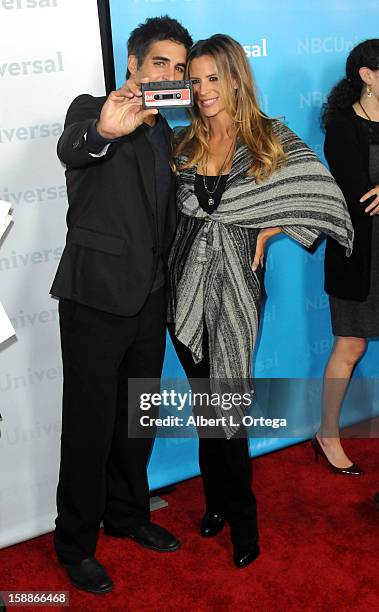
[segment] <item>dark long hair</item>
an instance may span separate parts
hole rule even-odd
[[[339,111],[351,107],[353,103],[360,99],[363,83],[359,73],[360,67],[367,67],[373,70],[379,69],[379,39],[370,39],[361,43],[351,50],[346,62],[346,76],[333,87],[323,107],[322,116],[322,125],[324,130],[333,116]]]

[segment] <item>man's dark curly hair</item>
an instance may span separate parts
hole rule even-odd
[[[139,68],[142,64],[148,52],[151,45],[155,42],[165,40],[170,40],[184,45],[187,50],[192,46],[193,41],[187,29],[182,26],[176,19],[172,19],[167,15],[158,17],[150,18],[133,30],[128,40],[127,46],[129,55],[134,54],[137,58]],[[129,78],[130,74],[128,69],[126,77]]]
[[[359,73],[360,67],[367,67],[373,70],[379,69],[379,39],[369,39],[357,45],[350,53],[346,62],[346,76],[334,86],[329,95],[326,103],[324,104],[321,119],[324,130],[332,118],[341,110],[351,107],[353,103],[360,99],[363,83]]]

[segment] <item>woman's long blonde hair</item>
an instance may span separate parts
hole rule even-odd
[[[226,111],[232,122],[236,135],[241,137],[253,156],[253,162],[247,173],[250,176],[254,175],[258,182],[265,180],[279,167],[285,164],[286,157],[283,148],[273,132],[272,125],[272,119],[268,118],[260,109],[257,102],[252,76],[245,53],[241,45],[229,36],[221,34],[217,34],[207,39],[198,41],[191,49],[189,54],[185,78],[189,78],[189,72],[191,61],[196,58],[206,55],[211,57],[216,63],[221,94]],[[201,116],[196,104],[189,112],[192,124],[180,132],[174,151],[175,158],[184,155],[189,159],[179,168],[188,168],[198,164],[209,153],[209,131],[208,126]],[[235,82],[237,89],[232,86]]]

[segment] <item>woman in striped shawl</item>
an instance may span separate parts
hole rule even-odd
[[[169,328],[177,352],[194,391],[197,378],[209,379],[211,391],[218,388],[218,381],[248,382],[251,376],[253,351],[258,332],[259,314],[263,290],[263,262],[265,246],[270,237],[283,232],[308,248],[322,232],[331,236],[346,248],[347,256],[351,252],[353,230],[343,197],[334,180],[315,155],[294,133],[279,121],[268,118],[258,107],[250,71],[243,48],[229,36],[217,34],[194,45],[190,52],[186,74],[193,82],[195,105],[190,114],[191,124],[178,134],[175,153],[178,182],[177,198],[179,213],[178,228],[169,259]],[[204,537],[216,535],[228,520],[234,549],[234,562],[237,567],[245,567],[259,555],[255,497],[252,490],[248,444],[243,425],[244,407],[236,405],[226,413],[220,405],[214,408],[222,428],[222,438],[199,436],[199,460],[205,493],[206,511],[199,530]]]

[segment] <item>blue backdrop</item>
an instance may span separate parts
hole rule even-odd
[[[262,109],[271,116],[284,117],[286,122],[323,160],[323,137],[320,127],[320,110],[327,94],[335,82],[343,76],[347,53],[361,40],[378,37],[379,4],[368,0],[284,0],[222,0],[143,0],[110,0],[117,86],[122,84],[126,70],[126,42],[131,30],[148,17],[166,14],[178,19],[187,27],[195,40],[220,32],[231,35],[244,46],[256,80]],[[333,341],[327,297],[323,290],[323,272],[324,242],[312,256],[288,238],[280,237],[273,241],[267,253],[265,285],[268,297],[265,308],[261,333],[255,358],[254,374],[258,377],[321,378]],[[155,488],[198,474],[197,443],[194,439],[157,439],[149,469],[150,486]],[[251,442],[251,452],[258,455],[309,437],[318,426],[318,397],[313,397],[313,410],[309,410],[309,392],[306,384],[298,383],[295,391],[281,398],[282,414],[298,421],[297,435],[289,439],[277,438],[255,439]],[[365,402],[359,401],[361,394],[354,385],[344,405],[342,423],[346,424],[369,417],[379,410],[373,396],[376,385],[368,385]],[[370,341],[367,353],[356,368],[355,377],[377,377],[379,358],[379,341]],[[166,354],[164,375],[170,378],[183,373],[170,342]],[[166,117],[174,124],[187,122],[184,117],[176,113]]]

